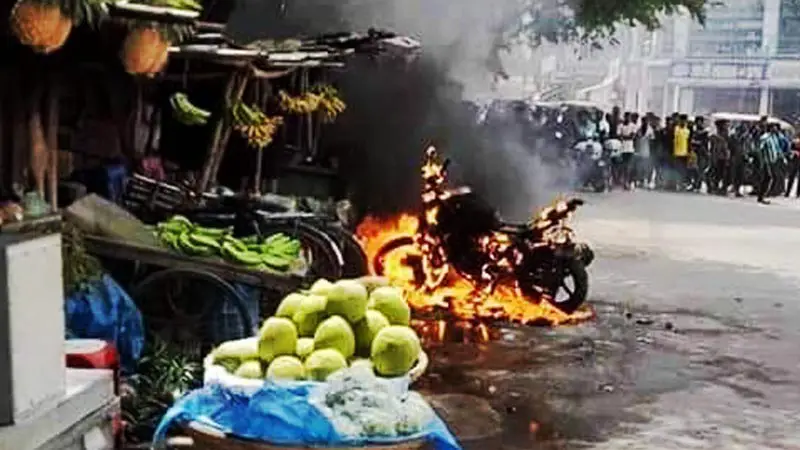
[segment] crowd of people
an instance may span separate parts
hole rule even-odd
[[[769,204],[769,197],[780,195],[800,197],[800,185],[795,191],[795,182],[800,180],[800,139],[765,117],[754,123],[716,120],[711,124],[702,116],[691,118],[686,114],[675,113],[663,120],[652,113],[641,115],[631,112],[622,113],[616,106],[611,112],[578,110],[574,119],[565,122],[574,124],[573,139],[579,149],[590,147],[602,148],[609,158],[613,185],[626,189],[644,188],[677,191],[705,192],[716,195],[744,196],[746,185],[752,186],[751,194],[756,196],[760,203]]]

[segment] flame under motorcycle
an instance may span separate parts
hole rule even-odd
[[[497,213],[468,188],[449,189],[445,186],[447,161],[437,164],[435,150],[429,148],[423,168],[423,210],[419,215],[416,233],[412,236],[400,236],[385,243],[370,262],[375,275],[385,275],[386,260],[391,253],[402,249],[405,255],[403,262],[412,268],[415,284],[433,289],[442,284],[451,269],[471,282],[478,289],[488,293],[500,285],[517,287],[521,293],[535,303],[543,298],[559,309],[568,314],[579,308],[587,299],[589,282],[586,268],[595,257],[588,245],[575,242],[572,230],[566,224],[568,217],[584,202],[579,199],[565,200],[543,210],[530,223],[516,224],[503,221]]]

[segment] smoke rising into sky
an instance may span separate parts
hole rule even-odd
[[[382,28],[418,38],[423,44],[423,55],[411,64],[363,60],[351,63],[346,73],[336,76],[335,81],[343,93],[349,109],[335,126],[323,135],[323,141],[344,155],[345,174],[355,183],[355,203],[369,211],[390,213],[414,208],[418,201],[419,166],[425,146],[433,144],[453,160],[453,173],[465,184],[471,185],[507,215],[522,219],[529,216],[535,206],[546,204],[555,192],[551,170],[520,143],[517,133],[508,133],[488,139],[474,128],[462,101],[466,90],[491,89],[487,61],[499,27],[519,10],[522,0],[287,0],[283,7],[277,1],[243,0],[230,20],[230,29],[235,36],[245,39],[307,35],[336,31]]]

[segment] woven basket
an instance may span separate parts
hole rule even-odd
[[[390,445],[368,445],[357,447],[299,447],[271,445],[267,443],[243,440],[226,435],[216,430],[211,429],[197,423],[191,423],[184,428],[187,435],[193,439],[193,449],[198,450],[323,450],[354,450],[358,449],[377,450],[429,450],[430,446],[423,440],[416,440]]]

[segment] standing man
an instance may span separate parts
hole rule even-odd
[[[787,180],[786,189],[784,193],[784,197],[789,197],[796,180],[800,182],[800,133],[798,133],[792,141],[791,150],[788,160],[788,164],[789,168],[787,176]],[[800,198],[800,184],[798,186],[795,197]]]
[[[650,114],[641,118],[641,123],[637,131],[635,147],[636,151],[636,181],[641,187],[649,188],[653,171],[652,156],[652,143],[655,137],[655,133],[652,126],[652,118]]]
[[[609,137],[610,129],[609,123],[606,119],[605,113],[601,110],[597,109],[594,114],[594,120],[597,126],[598,132],[598,138],[601,143]]]
[[[728,174],[727,185],[733,188],[734,195],[737,197],[743,197],[741,190],[742,185],[744,184],[746,159],[748,153],[745,148],[747,140],[749,139],[748,134],[744,125],[738,125],[734,133],[729,133],[728,142],[728,148],[730,152],[730,164]]]
[[[684,114],[679,115],[677,123],[673,130],[672,151],[673,160],[675,165],[675,177],[678,189],[682,190],[685,186],[687,181],[691,131],[688,124],[688,116]]]
[[[695,123],[691,133],[691,151],[696,158],[696,166],[697,171],[692,186],[692,190],[699,192],[702,188],[703,181],[707,179],[707,172],[709,168],[709,131],[703,116],[696,116]]]
[[[725,195],[727,192],[727,176],[729,171],[730,151],[728,144],[729,137],[728,122],[724,120],[715,121],[716,133],[709,138],[709,147],[710,163],[708,177],[708,192],[711,194]]]
[[[619,184],[619,169],[621,157],[621,142],[619,138],[619,133],[622,120],[619,116],[620,112],[620,108],[615,106],[610,114],[607,114],[606,118],[609,128],[606,140],[604,142],[604,148],[610,159],[612,172],[612,184]]]
[[[619,139],[619,127],[622,123],[623,119],[621,112],[620,106],[614,106],[611,113],[607,117],[609,125],[609,139]]]
[[[634,143],[638,129],[635,119],[636,115],[629,112],[625,112],[619,131],[619,136],[622,145],[621,149],[620,168],[620,182],[625,190],[631,189],[631,185],[633,178],[635,147]]]
[[[673,156],[673,147],[675,122],[671,116],[666,116],[664,127],[660,128],[658,133],[659,149],[659,158],[658,162],[659,166],[656,181],[657,185],[663,189],[669,189],[673,190],[673,180],[675,177],[675,164]]]
[[[759,176],[757,199],[758,203],[769,204],[769,201],[765,199],[769,194],[772,188],[774,181],[773,170],[781,151],[781,143],[778,135],[780,131],[778,124],[769,124],[767,127],[767,132],[763,133],[758,142],[758,150],[756,153],[756,163]]]
[[[780,151],[773,171],[774,183],[771,194],[773,196],[779,196],[785,192],[787,188],[786,187],[789,169],[788,165],[791,155],[791,151],[792,143],[787,134],[779,127],[778,137],[780,145]]]

